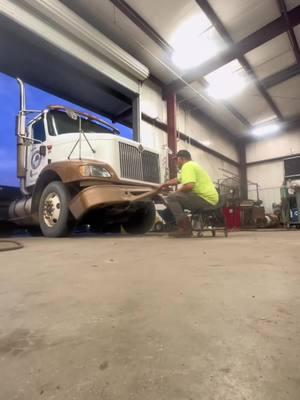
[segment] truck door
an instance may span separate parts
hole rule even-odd
[[[32,144],[28,146],[27,151],[27,163],[26,182],[26,186],[31,186],[35,184],[39,175],[41,171],[47,164],[47,153],[46,144],[46,136],[45,123],[44,116],[41,116],[28,127],[29,131],[29,136],[32,140]],[[40,149],[42,145],[44,148]]]

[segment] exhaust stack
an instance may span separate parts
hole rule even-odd
[[[20,109],[17,118],[17,133],[16,131],[17,137],[17,175],[20,180],[20,188],[23,194],[27,195],[25,180],[26,178],[26,99],[24,83],[21,79],[17,78],[20,90]]]
[[[20,92],[20,110],[21,112],[25,112],[26,110],[26,102],[25,89],[23,81],[19,78],[17,78],[18,84],[19,82]]]

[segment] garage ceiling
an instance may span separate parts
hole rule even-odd
[[[278,7],[276,7],[276,1],[272,0],[248,0],[244,1],[236,0],[223,1],[217,0],[210,0],[209,3],[223,23],[235,42],[236,42],[244,38],[280,16],[280,11]]]
[[[299,95],[300,87],[300,75],[299,75],[291,79],[271,88],[270,92],[272,96],[283,113],[284,117],[291,118],[295,116],[300,115],[300,93]]]
[[[300,0],[228,0],[224,1],[216,0],[136,0],[113,0],[91,1],[87,4],[85,0],[60,0],[66,5],[108,36],[127,51],[149,67],[151,74],[168,90],[168,84],[175,82],[181,84],[178,92],[181,103],[189,109],[198,108],[220,123],[224,128],[239,137],[247,137],[252,126],[274,119],[281,121],[296,120],[300,114],[300,81],[298,75],[300,71],[300,54],[299,50],[300,36]],[[225,49],[230,52],[242,40],[249,39],[248,43],[255,45],[248,52],[239,54],[238,58],[230,58],[240,64],[240,70],[237,74],[245,73],[248,78],[248,85],[240,94],[225,101],[214,99],[207,94],[207,82],[203,74],[194,74],[186,86],[181,80],[190,75],[176,67],[171,59],[173,39],[177,28],[193,17],[198,18],[206,24],[206,31],[210,31],[210,35],[221,38]],[[261,28],[269,29],[271,40],[265,34],[265,30],[253,36]],[[203,50],[191,47],[191,51],[198,52]],[[220,53],[218,62],[222,59],[224,53]],[[292,18],[292,28],[288,23]],[[220,65],[226,64],[226,58]],[[258,39],[261,45],[256,45]],[[280,84],[274,86],[274,82]],[[294,42],[292,37],[294,31]]]
[[[297,60],[294,53],[287,33],[285,33],[269,41],[248,53],[245,56],[252,66],[258,78],[261,79],[265,78],[290,66],[295,64]]]

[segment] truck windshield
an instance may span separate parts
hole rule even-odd
[[[48,123],[49,131],[50,135],[54,136],[62,134],[73,133],[79,132],[80,125],[78,120],[81,119],[81,128],[84,132],[89,133],[111,133],[109,134],[115,133],[112,128],[111,131],[109,128],[102,125],[96,121],[92,121],[79,116],[78,116],[77,120],[72,119],[64,112],[53,110],[48,112]]]

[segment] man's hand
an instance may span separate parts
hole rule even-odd
[[[159,186],[159,191],[166,189],[170,187],[170,186],[167,182],[162,184]]]
[[[162,184],[158,187],[157,191],[158,193],[164,191],[168,191],[166,190],[170,189],[170,186],[165,183],[163,184]]]
[[[170,187],[170,186],[174,186],[178,184],[178,180],[179,179],[176,178],[172,179],[160,185],[159,190],[160,191],[161,191]]]

